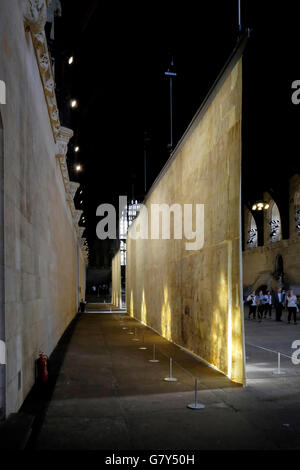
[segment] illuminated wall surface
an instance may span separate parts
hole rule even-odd
[[[17,412],[35,381],[35,370],[34,365],[40,350],[50,355],[67,327],[75,316],[78,308],[79,294],[85,296],[85,264],[82,256],[78,259],[79,243],[57,157],[58,145],[54,137],[31,33],[24,28],[24,13],[25,1],[12,0],[1,3],[0,26],[0,78],[5,81],[7,89],[7,103],[0,108],[3,124],[3,153],[0,158],[4,172],[2,184],[4,199],[3,231],[5,240],[4,250],[0,246],[0,257],[4,265],[5,288],[3,294],[4,305],[0,309],[0,316],[5,319],[6,362],[4,392],[0,382],[0,399],[3,395],[6,400],[6,414]]]
[[[119,250],[112,260],[112,304],[118,307],[121,307],[121,273],[120,256],[120,252]]]
[[[149,214],[151,203],[204,204],[205,215],[204,224],[204,244],[202,249],[188,252],[185,247],[187,239],[177,240],[171,240],[130,239],[131,226],[127,246],[126,296],[128,313],[152,327],[169,340],[188,349],[224,373],[235,382],[244,383],[245,376],[244,363],[244,330],[241,306],[241,283],[240,264],[241,258],[240,233],[241,108],[242,95],[242,60],[240,56],[225,69],[209,102],[198,115],[151,189],[145,203]],[[133,225],[144,226],[146,215],[142,211]]]

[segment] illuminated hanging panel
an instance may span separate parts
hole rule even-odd
[[[130,228],[127,243],[126,294],[128,313],[149,325],[169,340],[191,351],[238,383],[245,383],[244,352],[244,330],[241,300],[241,281],[240,204],[242,70],[241,52],[235,51],[216,83],[148,194],[144,208]],[[204,243],[202,249],[186,250],[187,239],[174,239],[173,219],[171,216],[171,240],[151,239],[151,208],[153,204],[179,204],[183,211],[185,204],[204,204]],[[146,239],[132,239],[133,230],[138,232],[140,226]]]

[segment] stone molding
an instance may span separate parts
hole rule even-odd
[[[80,219],[83,212],[82,210],[75,209],[75,210],[73,214],[73,220],[76,225],[77,225]]]
[[[85,227],[79,227],[78,224],[79,221],[83,212],[82,210],[76,210],[74,203],[74,197],[77,190],[80,184],[76,182],[70,181],[66,157],[67,152],[68,148],[68,144],[73,135],[73,131],[71,129],[64,127],[60,127],[57,135],[56,144],[56,157],[58,160],[62,177],[65,190],[66,198],[67,202],[69,206],[72,217],[75,230],[79,240],[81,250],[84,258],[87,263],[88,258],[88,254],[85,246],[83,248],[84,240],[82,237]]]
[[[83,234],[85,230],[85,227],[79,227],[79,231],[78,229],[80,237],[82,239]]]
[[[66,158],[68,147],[68,143],[73,134],[73,130],[60,126],[59,114],[55,91],[55,82],[53,74],[51,59],[48,49],[47,41],[44,29],[47,19],[47,8],[52,0],[23,0],[23,14],[25,31],[31,34],[32,40],[43,88],[54,139],[57,147],[56,156],[58,158],[61,172],[66,194],[66,199],[70,209],[75,229],[80,242],[81,250],[84,258],[87,263],[88,255],[87,248],[81,244],[83,229],[77,225],[83,211],[76,210],[74,203],[74,197],[80,183],[70,182]]]
[[[68,201],[71,200],[73,201],[77,188],[79,187],[79,183],[73,182],[70,181],[66,157],[68,146],[69,141],[73,135],[73,131],[71,129],[64,127],[60,127],[57,137],[56,144],[56,158],[58,159],[65,189],[66,193],[66,197]]]
[[[25,31],[29,32],[31,35],[36,57],[44,92],[54,139],[56,141],[60,128],[60,123],[55,91],[55,83],[53,75],[51,59],[49,54],[46,36],[44,29],[47,18],[47,8],[51,0],[23,0],[23,14]]]
[[[47,8],[51,2],[51,0],[46,1],[44,0],[23,0],[24,10],[24,23],[26,31],[31,30],[35,35],[43,31],[47,20]]]

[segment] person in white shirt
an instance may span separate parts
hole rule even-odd
[[[266,296],[265,294],[266,303],[265,301],[264,312],[264,318],[267,318],[267,314],[269,313],[269,318],[271,318],[272,314],[272,309],[273,299],[271,293],[271,291],[267,291]]]
[[[296,320],[297,304],[297,297],[294,295],[293,290],[289,290],[287,295],[286,298],[286,303],[288,311],[288,323],[292,322],[291,321],[291,317],[293,316],[294,322],[294,324],[297,324]]]
[[[265,308],[265,304],[266,300],[262,290],[260,290],[258,295],[256,299],[256,303],[258,306],[257,310],[258,314],[259,321],[261,322],[263,315],[264,310]]]
[[[257,300],[255,293],[255,291],[254,291],[247,297],[247,301],[248,301],[250,306],[249,310],[248,319],[250,319],[251,315],[252,313],[253,315],[253,319],[257,318],[256,317],[257,303],[256,304]]]

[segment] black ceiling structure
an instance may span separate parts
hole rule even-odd
[[[172,59],[177,76],[173,80],[174,145],[179,141],[235,46],[240,35],[238,21],[238,0],[183,3],[166,2],[162,3],[119,4],[89,0],[82,2],[62,0],[62,16],[56,19],[53,52],[55,60],[56,89],[61,116],[61,124],[74,129],[74,136],[70,143],[68,157],[71,179],[79,181],[83,192],[80,196],[87,222],[85,234],[91,248],[96,237],[96,207],[102,203],[113,203],[117,206],[119,194],[139,199],[144,199],[144,157],[146,151],[148,190],[169,157],[169,82],[165,74]],[[288,237],[288,179],[300,170],[298,143],[300,108],[292,103],[291,83],[300,76],[298,53],[300,34],[298,26],[299,9],[296,2],[277,3],[269,1],[243,0],[241,4],[242,31],[251,30],[243,61],[243,106],[242,193],[243,203],[249,207],[267,191],[275,200],[281,212],[284,239]],[[71,111],[69,104],[71,97],[79,101],[79,107]],[[75,161],[83,164],[83,171],[77,174],[73,169]],[[72,65],[67,64],[70,56],[75,57]],[[80,202],[77,195],[75,201],[78,208]],[[76,144],[80,149],[78,153],[74,151]]]

